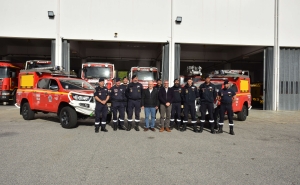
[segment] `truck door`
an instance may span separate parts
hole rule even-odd
[[[59,90],[58,82],[54,79],[51,79],[49,83],[49,85],[47,97],[47,107],[49,112],[57,112],[57,108],[58,110],[60,96],[58,92]]]
[[[33,99],[36,109],[41,110],[49,111],[48,108],[48,101],[49,85],[50,79],[40,79],[37,85],[37,89],[34,92]]]

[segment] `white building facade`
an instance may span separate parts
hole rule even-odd
[[[300,106],[292,103],[300,100],[300,78],[299,74],[300,68],[300,33],[300,1],[296,0],[202,0],[102,0],[26,0],[0,0],[0,54],[3,59],[11,59],[24,60],[45,57],[55,61],[55,65],[64,65],[68,68],[79,68],[81,63],[87,61],[112,61],[120,68],[126,68],[128,64],[143,66],[150,65],[159,67],[163,72],[163,78],[172,81],[179,75],[186,65],[194,64],[203,66],[203,69],[212,70],[216,68],[229,68],[247,66],[252,69],[252,74],[265,84],[266,109],[275,110],[300,110]],[[48,11],[53,11],[54,18],[48,16]],[[275,49],[279,48],[277,55]]]

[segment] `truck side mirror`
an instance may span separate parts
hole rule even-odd
[[[58,86],[56,85],[51,85],[50,87],[50,91],[51,90],[55,91],[58,90]]]

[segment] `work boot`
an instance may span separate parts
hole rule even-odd
[[[202,133],[203,132],[204,122],[201,122],[200,124],[200,128],[199,133]]]
[[[105,132],[109,132],[108,131],[106,128],[106,124],[102,124],[101,127],[101,131]]]
[[[140,131],[139,128],[139,124],[137,122],[135,128],[136,131]]]
[[[117,131],[117,127],[118,127],[117,123],[118,122],[114,123],[113,128],[114,131]]]
[[[176,124],[176,128],[179,132],[181,124],[181,123],[180,122]]]
[[[130,131],[132,127],[132,122],[128,122],[128,126],[127,131]]]
[[[219,125],[219,128],[218,133],[223,133],[223,125]]]
[[[198,128],[197,130],[197,126],[198,125],[194,124],[193,130],[195,133],[199,133]]]
[[[170,126],[169,129],[172,130],[173,130],[174,126],[174,122],[170,122]]]
[[[127,129],[124,125],[120,125],[119,128],[119,130],[126,130]]]
[[[95,125],[95,133],[99,133],[99,128],[100,126],[99,125]]]
[[[234,135],[235,135],[234,131],[233,130],[233,126],[230,126],[230,130],[229,134]]]
[[[183,124],[183,125],[180,131],[182,132],[186,131],[186,125],[188,124],[184,123]]]
[[[211,133],[214,134],[216,133],[214,129],[214,123],[211,123]]]

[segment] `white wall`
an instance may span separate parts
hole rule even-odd
[[[0,37],[12,37],[35,38],[55,38],[56,32],[56,19],[52,20],[48,19],[48,11],[54,11],[56,14],[56,6],[57,8],[56,0],[0,0],[0,25],[1,23],[0,32]]]
[[[170,1],[160,0],[88,0],[90,1],[82,0],[63,0],[61,3],[61,37],[69,39],[98,40],[110,40],[114,41],[118,40],[131,41],[165,42],[170,39],[171,23],[170,24],[171,16],[171,10]],[[118,33],[118,37],[114,39],[114,33]]]
[[[296,47],[300,47],[300,1],[298,0],[280,0],[279,3],[279,45],[281,46]]]
[[[184,0],[186,1],[178,0],[173,0],[173,8],[174,6],[173,19],[175,20],[177,16],[182,16],[182,23],[178,25],[174,23],[174,36],[173,38],[174,42],[183,43],[197,43],[218,44],[241,45],[273,45],[274,29],[274,0]]]

